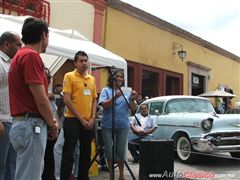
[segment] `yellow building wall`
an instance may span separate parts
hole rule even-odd
[[[90,40],[94,39],[93,38],[93,34],[94,28],[93,30],[94,24],[94,6],[81,0],[75,1],[57,0],[59,1],[53,0],[49,0],[51,8],[50,26],[55,28],[62,29],[72,29],[76,30],[86,37]]]
[[[188,95],[189,93],[188,61],[207,67],[212,70],[209,72],[210,78],[207,84],[207,91],[215,90],[220,85],[218,84],[228,85],[233,89],[235,94],[239,96],[239,79],[240,75],[239,68],[239,63],[235,61],[198,45],[190,41],[163,30],[124,13],[110,7],[108,7],[106,12],[105,29],[105,48],[115,53],[120,55],[127,60],[152,66],[176,72],[183,74],[183,94]],[[182,43],[184,51],[187,51],[187,56],[182,62],[177,55],[173,55],[173,43]]]

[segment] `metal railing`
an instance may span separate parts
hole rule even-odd
[[[13,15],[17,14],[19,16],[27,15],[31,15],[31,16],[43,19],[49,24],[50,24],[50,4],[48,1],[44,0],[0,0],[0,5],[2,8],[2,14],[6,14]]]

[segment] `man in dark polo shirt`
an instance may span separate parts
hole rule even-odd
[[[47,94],[48,90],[48,83],[44,68],[43,62],[39,54],[45,52],[48,45],[48,37],[49,33],[47,24],[42,20],[30,17],[25,20],[22,29],[22,40],[25,45],[26,46],[20,49],[11,62],[9,76],[9,83],[10,105],[11,116],[13,116],[13,124],[10,133],[10,139],[17,154],[15,180],[41,180],[41,175],[43,170],[44,160],[44,154],[46,146],[47,134],[47,125],[49,135],[53,138],[57,137],[58,131],[57,125],[54,120]]]

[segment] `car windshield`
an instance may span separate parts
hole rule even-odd
[[[163,110],[164,101],[158,101],[156,102],[151,102],[149,112],[150,115],[162,114]]]
[[[165,108],[165,112],[168,113],[172,113],[187,112],[191,113],[200,112],[208,112],[212,113],[215,112],[213,107],[211,103],[212,102],[206,101],[208,100],[198,99],[191,99],[185,98],[187,99],[178,99],[170,100],[167,104]]]

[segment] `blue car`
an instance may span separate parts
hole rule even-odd
[[[206,153],[229,152],[233,158],[240,158],[240,114],[216,114],[213,106],[209,99],[201,97],[180,95],[176,96],[164,96],[152,98],[142,102],[149,105],[149,114],[156,117],[158,128],[152,135],[157,139],[173,139],[176,152],[180,160],[185,163],[193,163],[199,158],[198,154]],[[139,113],[140,109],[136,112]]]

